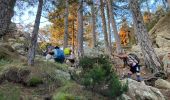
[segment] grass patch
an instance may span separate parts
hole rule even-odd
[[[0,88],[0,100],[19,100],[20,98],[20,88],[16,86],[14,86],[11,84],[6,84],[5,86],[1,87]]]
[[[58,91],[54,94],[53,99],[54,100],[87,100],[87,99],[83,93],[82,92],[84,91],[80,90],[80,88],[76,83],[70,82],[68,83],[64,86],[56,90]]]
[[[0,59],[0,72],[3,68],[3,66],[10,63],[9,61],[2,59]]]
[[[71,81],[69,82],[64,86],[57,89],[53,96],[52,100],[106,100],[106,98],[100,95],[92,93],[91,91],[86,91],[88,90],[83,89],[83,87],[74,82]],[[62,99],[57,99],[60,98]],[[68,99],[65,99],[66,98]]]
[[[38,85],[43,83],[43,80],[41,78],[37,77],[33,77],[29,80],[28,85],[34,87]]]

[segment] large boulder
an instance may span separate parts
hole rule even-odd
[[[152,29],[149,33],[149,34],[151,37],[153,44],[156,45],[156,46],[161,48],[162,47],[170,47],[170,27],[169,22],[170,24],[170,20],[169,16],[170,18],[170,13],[168,14],[164,17],[159,20],[158,22]]]
[[[0,53],[0,59],[12,60],[16,58],[17,56],[18,58],[18,55],[16,51],[9,45],[6,43],[0,43],[0,48],[1,46]]]
[[[163,58],[162,62],[163,62],[164,66],[164,70],[169,76],[170,74],[170,59],[168,58],[168,54],[166,54]]]
[[[69,72],[67,72],[60,70],[55,70],[55,77],[61,79],[65,81],[67,81],[71,79],[71,74],[70,76]]]
[[[132,98],[125,94],[122,95],[115,100],[134,100]]]
[[[24,32],[20,31],[17,31],[13,33],[13,37],[8,38],[8,42],[12,47],[12,48],[18,52],[18,53],[22,55],[26,55],[28,51],[28,47],[30,42],[30,38],[29,33]]]
[[[25,67],[21,68],[14,67],[10,67],[5,70],[4,71],[0,76],[1,79],[3,79],[2,83],[5,79],[6,80],[10,82],[22,83],[25,84],[29,78],[29,76],[31,72],[28,68],[23,68]]]
[[[159,88],[166,89],[170,89],[170,82],[167,81],[162,79],[159,79],[155,81],[155,86]]]
[[[165,98],[159,90],[159,89],[149,86],[148,86],[143,82],[138,82],[134,80],[130,79],[126,80],[128,79],[125,79],[121,81],[123,82],[121,83],[125,84],[128,80],[128,85],[129,89],[128,92],[129,96],[134,98],[134,100],[165,100]]]

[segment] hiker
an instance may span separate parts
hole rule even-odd
[[[65,59],[64,53],[63,50],[61,50],[57,45],[53,51],[54,53],[54,57],[53,55],[55,62],[63,63]]]
[[[64,51],[66,62],[67,63],[71,63],[71,67],[73,65],[75,61],[75,57],[74,54],[70,48],[65,48]]]
[[[113,54],[118,57],[124,61],[124,68],[126,64],[127,65],[130,67],[130,72],[128,74],[129,79],[130,78],[132,74],[136,73],[137,81],[140,82],[141,80],[140,71],[139,58],[134,54],[130,53],[130,54],[123,53],[118,55],[117,54]]]
[[[46,52],[46,60],[49,60],[53,59],[54,51],[53,53],[54,46],[48,46]]]

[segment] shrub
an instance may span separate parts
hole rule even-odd
[[[110,61],[109,60],[108,56],[102,55],[101,55],[97,57],[85,57],[81,59],[80,60],[80,65],[81,65],[83,69],[81,75],[81,82],[85,87],[89,89],[90,88],[94,93],[94,90],[97,86],[97,91],[95,92],[103,93],[102,89],[98,89],[104,87],[107,85],[108,85],[107,89],[108,93],[105,93],[103,94],[111,98],[115,98],[121,95],[125,92],[127,91],[127,83],[126,85],[122,85],[118,77],[112,69],[112,65]]]
[[[34,87],[38,85],[43,83],[43,80],[41,78],[37,77],[33,77],[28,81],[28,85]]]
[[[9,64],[10,62],[8,60],[0,59],[0,66],[2,66],[6,64]]]
[[[53,100],[81,100],[81,98],[77,96],[71,95],[73,94],[63,93],[58,93],[57,95],[53,97]]]
[[[127,83],[123,85],[121,83],[119,80],[118,76],[117,75],[113,73],[109,82],[109,87],[108,85],[109,89],[109,93],[108,94],[110,98],[115,98],[121,96],[123,93],[128,91],[128,83]]]

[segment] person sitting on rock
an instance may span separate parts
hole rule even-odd
[[[50,60],[53,59],[54,51],[53,53],[54,46],[49,46],[48,45],[47,49],[46,53],[47,52],[46,56],[46,60]]]
[[[66,63],[70,63],[71,65],[72,66],[75,62],[75,58],[74,54],[70,48],[65,48],[64,51],[66,62]]]
[[[61,63],[63,63],[65,59],[64,53],[63,50],[61,50],[57,45],[53,51],[54,52],[54,56],[53,56],[55,61]]]
[[[130,72],[128,74],[129,79],[130,78],[132,74],[136,73],[137,81],[141,82],[139,81],[141,81],[140,71],[139,58],[134,54],[130,53],[130,54],[123,53],[118,55],[117,54],[113,54],[123,60],[125,65],[128,65],[130,68]]]

